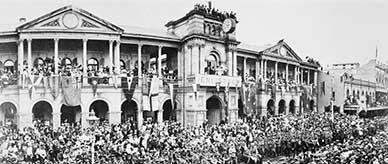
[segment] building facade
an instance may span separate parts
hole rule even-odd
[[[240,115],[274,115],[303,112],[307,110],[316,110],[317,97],[316,92],[318,65],[313,62],[305,62],[283,41],[279,41],[277,44],[258,49],[240,44],[236,35],[237,19],[233,13],[210,12],[207,6],[197,5],[182,18],[166,23],[167,30],[157,30],[121,25],[115,25],[84,10],[73,6],[66,6],[30,21],[21,22],[19,26],[2,29],[0,33],[0,66],[1,72],[0,117],[1,125],[11,122],[21,127],[31,126],[34,120],[41,120],[56,127],[63,123],[77,123],[87,127],[90,116],[94,115],[108,123],[133,122],[140,126],[147,120],[158,122],[166,120],[177,120],[186,125],[199,125],[206,121],[212,124],[216,124],[222,121],[236,121]]]
[[[333,105],[341,112],[345,112],[354,113],[354,111],[379,109],[387,106],[387,93],[388,89],[387,80],[388,67],[375,59],[372,59],[362,66],[358,63],[335,64],[319,74],[319,85],[318,87],[320,91],[319,96],[319,109],[328,109],[331,101],[333,98]]]

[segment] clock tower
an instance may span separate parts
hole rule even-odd
[[[178,76],[183,82],[179,84],[180,92],[177,93],[177,98],[180,102],[184,102],[182,109],[177,111],[177,118],[185,123],[193,125],[198,125],[207,120],[211,123],[218,123],[222,120],[232,121],[237,120],[238,102],[238,89],[241,85],[241,79],[237,74],[237,59],[236,48],[239,43],[236,39],[236,26],[238,22],[235,13],[231,12],[222,12],[214,8],[210,5],[196,5],[193,9],[181,18],[167,23],[166,26],[169,32],[181,37],[181,53],[178,57],[178,69],[183,71],[178,71]]]

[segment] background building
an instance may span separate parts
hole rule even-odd
[[[362,66],[358,63],[354,63],[336,64],[328,68],[319,75],[319,108],[327,109],[330,104],[330,99],[334,96],[335,100],[333,105],[342,112],[349,112],[361,109],[374,110],[386,107],[387,105],[387,93],[388,89],[387,80],[388,70],[386,65],[379,62],[375,59],[372,59]]]

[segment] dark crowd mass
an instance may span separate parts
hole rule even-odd
[[[79,163],[107,163],[130,164],[145,163],[176,164],[180,163],[217,164],[226,164],[249,163],[253,164],[268,163],[325,163],[371,163],[375,164],[388,163],[388,136],[385,130],[386,123],[385,118],[367,119],[356,116],[337,114],[333,117],[327,113],[317,114],[312,113],[296,116],[290,115],[277,117],[249,118],[232,123],[224,123],[216,126],[205,124],[198,126],[185,127],[176,122],[165,122],[161,124],[146,123],[139,131],[133,123],[126,123],[115,125],[104,123],[86,128],[82,128],[78,126],[62,126],[56,129],[36,121],[33,127],[21,129],[11,126],[0,127],[0,163],[58,163],[62,164]]]

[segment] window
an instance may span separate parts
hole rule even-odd
[[[43,69],[43,68],[45,64],[44,60],[42,58],[39,58],[35,59],[34,63],[34,67],[38,69],[39,71],[39,69]]]
[[[67,58],[63,58],[65,59],[62,59],[61,64],[61,66],[67,68],[71,68],[72,64],[72,63],[71,59]]]
[[[5,60],[4,67],[4,72],[9,72],[14,73],[14,62],[11,60],[7,60],[6,62]]]
[[[126,68],[125,62],[122,60],[120,60],[120,69],[122,70]]]
[[[216,69],[218,65],[217,57],[213,54],[211,54],[206,58],[207,66],[205,69],[205,72],[208,74],[214,74],[216,73]]]
[[[91,71],[97,71],[98,69],[98,63],[97,59],[93,58],[92,58],[90,59],[89,59],[87,64],[88,66],[88,70]]]

